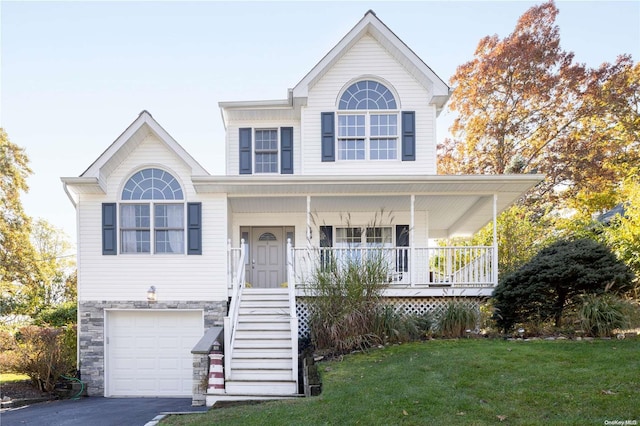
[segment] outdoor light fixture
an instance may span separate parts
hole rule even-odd
[[[147,301],[150,302],[156,302],[156,290],[155,286],[152,285],[147,291]]]

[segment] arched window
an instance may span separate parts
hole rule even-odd
[[[171,174],[162,170],[155,168],[150,168],[139,171],[130,178],[125,185],[122,195],[122,200],[183,200],[183,193],[179,183]]]
[[[370,80],[363,80],[350,85],[341,95],[338,106],[338,160],[396,160],[398,156],[398,115],[396,99],[390,90],[384,85],[378,82]]]
[[[374,110],[394,110],[398,108],[394,97],[390,90],[382,84],[371,80],[363,80],[355,83],[348,87],[343,93],[340,99],[339,106],[339,110],[364,110],[369,109]]]
[[[153,246],[153,253],[184,253],[185,218],[185,208],[183,191],[177,180],[168,172],[155,168],[148,168],[135,173],[126,183],[122,192],[120,207],[120,219],[121,253],[150,253]]]

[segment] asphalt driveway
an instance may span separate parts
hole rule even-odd
[[[142,426],[151,421],[157,416],[164,413],[189,412],[202,412],[207,411],[207,407],[191,407],[191,398],[117,398],[87,397],[77,400],[67,400],[46,402],[18,408],[0,413],[0,422],[1,426],[26,425],[69,426],[84,426],[88,425],[97,426]]]

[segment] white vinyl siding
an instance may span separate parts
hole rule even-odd
[[[191,184],[191,169],[154,136],[148,136],[113,172],[106,180],[107,195],[81,195],[78,205],[78,241],[79,301],[100,300],[146,300],[146,291],[152,285],[156,286],[158,300],[172,301],[191,300],[227,300],[226,276],[227,206],[225,194],[197,194]],[[184,190],[186,202],[202,202],[202,255],[190,256],[185,254],[171,255],[129,255],[103,256],[101,245],[101,203],[118,201],[125,181],[134,172],[142,168],[158,166],[166,169],[178,180]]]
[[[414,79],[402,65],[391,56],[376,40],[369,36],[364,36],[334,64],[332,68],[309,89],[307,106],[302,108],[301,125],[303,132],[303,174],[314,175],[355,175],[380,174],[391,175],[414,174],[436,174],[436,144],[435,125],[436,111],[434,106],[428,104],[430,97],[428,90]],[[399,155],[397,160],[375,161],[347,161],[321,162],[320,123],[321,112],[334,111],[339,114],[345,111],[337,111],[336,103],[341,91],[358,79],[379,79],[397,94],[398,109],[402,111],[415,111],[416,121],[416,161],[401,161]],[[401,130],[398,117],[398,135]]]

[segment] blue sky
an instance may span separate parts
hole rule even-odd
[[[512,31],[519,16],[536,2],[438,2],[434,1],[410,2],[355,1],[329,2],[166,2],[156,1],[134,2],[115,1],[103,2],[0,2],[0,84],[0,123],[14,143],[26,148],[34,174],[29,180],[30,190],[22,199],[29,216],[42,217],[63,230],[75,241],[75,211],[63,191],[60,176],[79,176],[145,108],[162,126],[212,174],[224,174],[224,132],[218,101],[281,99],[361,18],[369,8],[444,80],[449,81],[457,66],[471,59],[479,39],[487,35],[505,36]],[[562,48],[574,52],[576,60],[593,67],[624,53],[632,54],[636,62],[640,57],[640,2],[561,2],[557,3]],[[439,139],[445,136],[452,116],[444,112],[438,122]]]

